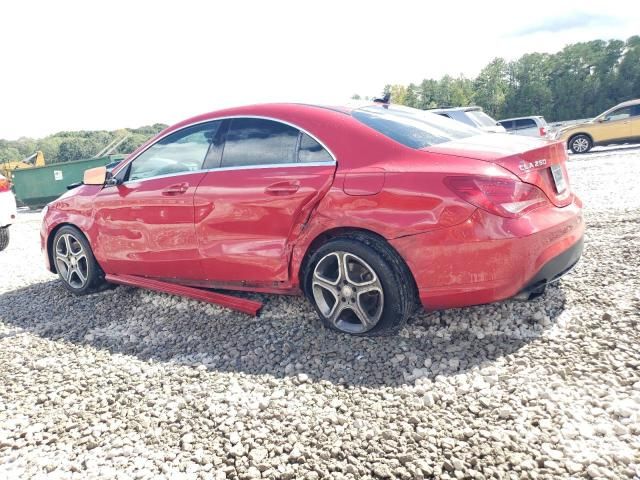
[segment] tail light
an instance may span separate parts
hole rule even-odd
[[[539,133],[541,137],[543,137],[547,135],[546,127],[539,127]]]
[[[533,185],[516,180],[502,177],[470,176],[451,176],[444,179],[445,184],[465,201],[488,212],[507,218],[517,218],[534,209],[549,204],[549,200],[541,189]]]
[[[0,192],[5,192],[10,190],[11,186],[11,182],[7,179],[3,177],[4,178],[0,178]]]

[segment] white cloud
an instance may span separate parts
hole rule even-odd
[[[448,74],[475,75],[493,56],[513,58],[530,51],[557,51],[568,43],[599,38],[625,38],[639,31],[640,12],[627,10],[633,2],[541,1],[526,5],[519,2],[447,2],[251,1],[213,2],[199,1],[143,2],[115,0],[102,2],[55,2],[25,0],[3,4],[0,13],[4,21],[0,33],[3,67],[0,77],[0,138],[47,135],[59,130],[133,127],[156,122],[172,123],[189,116],[227,106],[268,101],[295,101],[342,104],[354,93],[377,95],[386,83],[405,83]],[[540,33],[539,25],[572,15],[598,16],[607,14],[608,22],[581,22],[571,29]],[[514,37],[513,32],[532,32]]]

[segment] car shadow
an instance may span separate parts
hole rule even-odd
[[[144,361],[167,362],[205,367],[210,370],[282,377],[304,374],[313,380],[324,380],[337,384],[372,387],[412,384],[416,377],[434,379],[438,375],[450,376],[489,365],[498,358],[515,353],[528,343],[534,341],[553,324],[565,307],[565,296],[560,285],[552,285],[543,296],[529,303],[507,301],[496,304],[435,312],[417,311],[397,337],[355,337],[334,332],[322,327],[311,305],[304,298],[270,295],[244,294],[265,303],[262,313],[255,318],[220,307],[178,297],[127,287],[116,287],[83,297],[68,293],[57,279],[36,284],[0,295],[0,319],[6,327],[0,338],[26,331],[46,339],[107,350],[113,353],[132,355]]]

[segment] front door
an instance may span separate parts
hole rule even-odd
[[[161,139],[135,158],[117,173],[116,177],[121,183],[115,186],[107,186],[96,196],[94,205],[98,254],[104,262],[107,273],[138,275],[168,279],[202,279],[202,273],[194,222],[194,194],[198,185],[204,177],[203,162],[213,149],[213,137],[222,122],[208,122],[183,129]]]
[[[287,281],[291,245],[314,207],[329,189],[333,181],[336,164],[331,154],[312,137],[286,124],[271,120],[255,118],[238,118],[230,120],[219,167],[209,171],[195,192],[195,221],[204,274],[208,280],[220,282],[264,284]]]
[[[630,139],[632,135],[631,120],[631,113],[632,107],[623,107],[606,114],[600,121],[596,123],[593,136],[595,143],[607,144],[607,142],[614,143]]]

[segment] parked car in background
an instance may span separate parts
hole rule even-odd
[[[503,126],[508,133],[520,135],[545,138],[548,133],[548,125],[543,116],[529,116],[527,117],[518,117],[499,120],[498,123]]]
[[[569,125],[554,132],[551,138],[562,140],[573,153],[579,154],[586,153],[596,146],[640,142],[640,98],[621,103],[597,116],[593,119],[583,123]]]
[[[66,288],[77,294],[90,293],[107,279],[129,274],[189,286],[306,295],[322,321],[332,329],[356,335],[392,333],[400,328],[419,302],[428,310],[487,303],[513,297],[528,299],[539,295],[578,261],[582,251],[583,224],[580,201],[570,189],[565,162],[567,154],[562,144],[508,135],[489,135],[433,113],[401,106],[373,104],[359,108],[327,107],[298,104],[267,104],[227,109],[191,118],[167,129],[134,152],[108,175],[105,166],[85,172],[84,184],[67,192],[46,208],[41,229],[41,243],[47,268],[58,273]]]
[[[478,106],[469,106],[467,107],[439,108],[426,110],[432,113],[459,121],[473,127],[478,128],[486,132],[497,133],[504,133],[506,132],[505,128],[484,112],[482,108]]]
[[[11,189],[11,182],[4,176],[0,173],[0,251],[4,250],[8,246],[10,234],[9,233],[9,228],[16,218],[16,203],[14,195]]]

